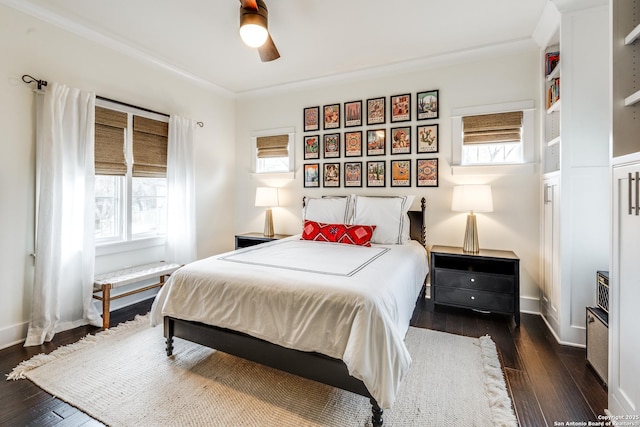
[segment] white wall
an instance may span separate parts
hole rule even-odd
[[[252,178],[250,136],[253,131],[294,126],[296,130],[296,179],[285,184],[281,193],[281,206],[273,210],[276,233],[296,234],[300,232],[300,214],[301,200],[304,195],[345,194],[353,193],[378,195],[399,194],[416,194],[415,209],[419,208],[419,197],[426,196],[428,205],[428,243],[462,246],[466,217],[465,213],[455,213],[450,210],[452,186],[461,183],[488,183],[492,185],[495,205],[493,213],[478,214],[479,239],[482,248],[513,249],[521,259],[521,289],[522,309],[538,312],[539,290],[539,174],[537,166],[524,173],[505,175],[453,175],[451,169],[451,109],[456,108],[528,100],[538,101],[539,50],[533,46],[515,53],[494,53],[485,57],[476,54],[471,61],[430,66],[423,64],[409,71],[395,72],[386,76],[342,78],[297,85],[291,88],[252,93],[241,96],[236,105],[236,174],[237,190],[235,232],[262,231],[264,210],[253,206],[255,186],[275,184]],[[303,189],[302,167],[303,163],[303,144],[302,119],[304,107],[356,100],[407,93],[411,93],[413,103],[417,92],[439,88],[440,103],[439,120],[419,123],[439,122],[439,142],[440,180],[438,188],[415,188],[415,176],[411,176],[414,188],[391,188],[388,183],[385,189],[360,188],[356,189]],[[383,126],[388,129],[397,125],[388,123]],[[386,159],[399,158],[407,156],[387,156]],[[415,132],[416,121],[409,123]],[[366,156],[353,161],[367,161]],[[538,126],[536,122],[536,141],[538,141]],[[425,158],[434,156],[420,155]]]
[[[0,5],[0,125],[1,133],[0,181],[0,280],[0,349],[24,338],[31,307],[30,302],[33,277],[33,254],[35,150],[32,88],[21,82],[20,77],[25,74],[95,92],[99,95],[170,114],[177,114],[205,122],[205,126],[196,130],[197,244],[198,256],[202,257],[230,249],[233,245],[234,155],[234,100],[156,67],[92,43],[9,8]],[[157,256],[157,250],[128,253],[97,260],[96,271],[142,262]]]

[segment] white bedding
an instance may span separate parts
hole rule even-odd
[[[374,245],[370,248],[343,244],[299,240],[299,236],[288,238],[212,257],[189,264],[175,272],[157,296],[152,309],[152,324],[161,324],[163,315],[195,321],[239,331],[286,347],[304,351],[315,351],[344,361],[351,375],[361,380],[382,408],[391,408],[400,383],[412,360],[403,342],[416,300],[428,271],[426,251],[416,240],[403,245]]]

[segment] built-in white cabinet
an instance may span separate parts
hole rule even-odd
[[[609,317],[609,376],[608,380],[609,410],[612,414],[630,417],[640,417],[640,319],[638,307],[640,300],[640,103],[640,82],[637,77],[640,54],[640,18],[638,14],[640,0],[611,0],[611,13],[612,47],[611,51],[612,77],[611,127],[612,223]],[[623,418],[619,420],[638,424],[640,420]]]
[[[613,167],[613,218],[612,263],[610,274],[610,310],[609,314],[610,346],[608,390],[609,394],[609,410],[616,415],[629,414],[640,415],[640,321],[638,307],[640,297],[640,155],[637,162]],[[640,423],[640,419],[636,419],[635,423]]]
[[[600,6],[587,5],[583,2],[577,2],[558,11],[556,27],[551,26],[546,43],[541,45],[540,76],[540,154],[542,167],[541,194],[541,292],[541,314],[561,344],[586,345],[585,307],[596,304],[596,271],[609,269],[609,145],[608,100],[609,92],[608,65],[597,52],[606,56],[609,50],[608,35],[608,7],[604,4]],[[547,65],[547,54],[559,52],[559,68],[550,69]]]

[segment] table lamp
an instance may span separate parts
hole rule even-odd
[[[264,229],[263,235],[266,237],[270,237],[274,236],[274,230],[272,212],[272,207],[279,206],[278,189],[274,187],[256,187],[255,207],[266,207]]]
[[[452,201],[452,211],[470,212],[467,218],[463,249],[464,253],[479,253],[479,247],[476,218],[474,212],[493,212],[493,207],[492,194],[490,185],[462,185],[454,187]]]

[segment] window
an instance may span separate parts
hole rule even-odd
[[[457,109],[452,112],[452,132],[453,162],[454,166],[491,166],[520,164],[533,162],[534,113],[532,101]]]
[[[151,237],[164,236],[166,231],[166,196],[167,192],[166,169],[168,126],[168,118],[163,116],[105,102],[100,100],[109,107],[96,106],[95,149],[95,233],[96,243],[126,242]]]
[[[287,128],[268,131],[255,132],[252,137],[254,152],[255,165],[254,172],[260,174],[267,174],[288,173],[294,171],[293,143],[295,134],[293,128]]]

